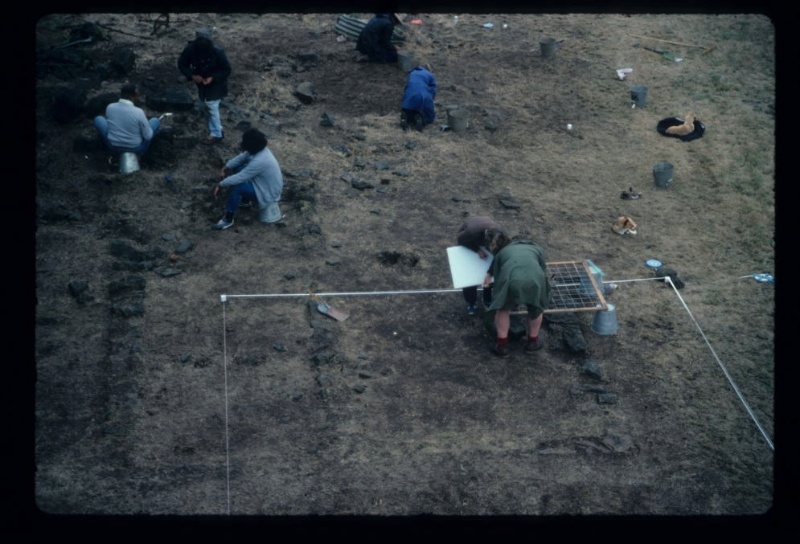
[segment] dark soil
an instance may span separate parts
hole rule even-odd
[[[754,282],[752,273],[774,272],[774,30],[768,19],[754,15],[513,15],[421,14],[407,17],[405,48],[431,64],[439,82],[436,122],[421,132],[400,130],[398,109],[406,75],[395,66],[353,62],[354,41],[337,41],[336,15],[172,14],[168,27],[155,28],[155,13],[47,17],[39,23],[37,76],[36,229],[36,504],[52,514],[293,515],[761,515],[773,508],[773,368],[774,284]],[[590,259],[604,271],[620,327],[610,336],[592,332],[593,311],[546,315],[544,350],[527,356],[519,340],[504,361],[488,353],[492,338],[480,316],[467,316],[461,295],[451,289],[446,250],[467,215],[491,215],[512,233],[542,244],[550,262]],[[129,80],[141,84],[145,111],[147,98],[166,90],[196,91],[178,78],[177,55],[198,26],[214,26],[234,68],[222,110],[226,139],[216,147],[202,146],[206,125],[199,106],[174,113],[135,174],[118,174],[94,135],[89,104]],[[249,125],[263,129],[286,177],[281,224],[261,224],[255,211],[241,210],[232,230],[211,231],[225,203],[210,194],[223,163],[237,152],[241,131]],[[657,133],[657,121],[692,110],[706,125],[705,137],[686,143]],[[86,91],[81,114],[57,123],[51,105],[63,87]],[[119,46],[135,51],[136,66],[125,75],[99,73]],[[58,50],[74,58],[56,60],[56,47],[73,41],[85,21],[100,25],[103,39]],[[686,283],[681,291],[654,279],[649,258],[658,258]],[[467,131],[442,130],[450,104],[470,111]],[[663,159],[675,165],[674,185],[657,189],[650,167]],[[350,316],[341,323],[319,313],[309,301],[313,292]],[[631,215],[640,226],[636,235],[617,236],[609,227],[618,215]],[[638,83],[650,88],[646,108],[630,108],[629,88]],[[560,43],[554,59],[542,59],[537,41],[547,35]],[[302,82],[312,83],[316,99],[305,105],[293,93]],[[631,185],[643,198],[631,202],[619,198]],[[668,48],[681,63],[641,46]],[[620,82],[615,71],[625,66],[635,70]],[[640,36],[699,46],[678,46]]]

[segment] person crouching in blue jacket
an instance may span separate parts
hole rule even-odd
[[[405,130],[412,126],[421,131],[425,125],[432,123],[435,117],[434,100],[437,90],[437,82],[435,76],[431,73],[429,65],[425,64],[411,68],[408,75],[401,106],[401,127]]]

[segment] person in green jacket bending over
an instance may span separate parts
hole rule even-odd
[[[547,277],[543,249],[531,241],[523,240],[514,241],[501,229],[492,229],[487,230],[488,249],[495,256],[484,280],[484,287],[489,287],[494,279],[492,292],[493,300],[488,310],[495,310],[496,341],[491,351],[496,355],[503,358],[509,357],[508,337],[510,325],[510,312],[522,305],[526,305],[528,320],[528,335],[525,353],[532,353],[541,349],[544,345],[541,329],[544,311],[549,305],[551,290]]]

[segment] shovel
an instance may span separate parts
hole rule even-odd
[[[321,298],[316,295],[312,295],[312,299],[317,302],[317,308],[319,312],[335,319],[338,321],[342,321],[346,320],[350,316],[324,302]]]

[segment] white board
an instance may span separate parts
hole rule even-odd
[[[475,252],[463,246],[447,247],[447,252],[453,284],[454,288],[461,288],[482,285],[487,271],[493,260],[493,256],[487,252],[487,257],[483,259]]]

